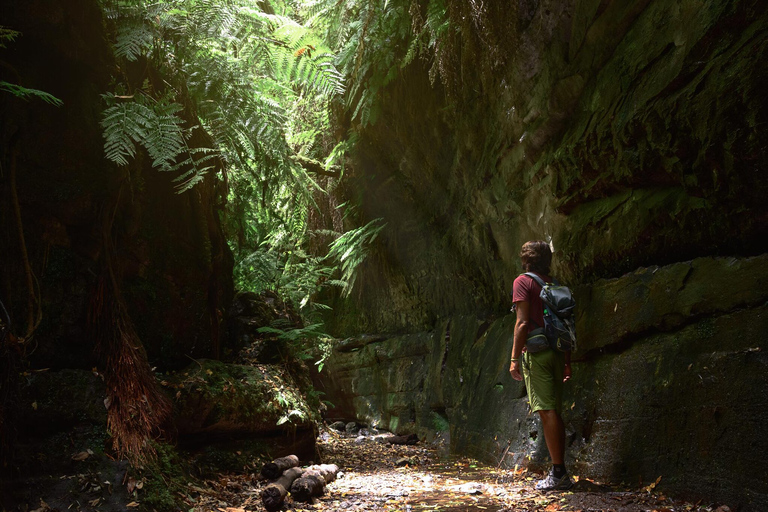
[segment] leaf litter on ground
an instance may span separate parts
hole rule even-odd
[[[294,502],[289,495],[283,508],[297,512],[316,512],[321,510],[358,511],[370,510],[415,512],[436,511],[450,512],[471,511],[505,512],[510,511],[549,512],[605,511],[626,512],[727,512],[727,507],[708,506],[673,500],[656,491],[660,479],[651,485],[631,491],[621,491],[585,478],[579,478],[570,492],[539,492],[534,489],[535,480],[542,477],[523,468],[502,469],[467,458],[440,458],[437,449],[422,442],[416,445],[394,445],[384,442],[385,436],[356,436],[323,429],[317,442],[323,463],[337,464],[340,469],[339,478],[328,486],[325,494],[311,503]],[[243,512],[264,510],[258,494],[269,482],[254,474],[248,475],[223,475],[217,480],[208,480],[194,499],[188,498],[188,504],[193,512]]]

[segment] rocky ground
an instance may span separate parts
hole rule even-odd
[[[504,470],[464,458],[456,459],[441,458],[436,448],[422,443],[412,446],[386,444],[372,436],[352,435],[326,430],[321,433],[319,441],[323,462],[337,464],[340,469],[339,478],[328,486],[325,495],[310,504],[294,502],[289,496],[284,508],[296,511],[340,510],[421,511],[571,511],[662,512],[705,511],[730,512],[729,507],[722,505],[676,501],[657,491],[655,483],[644,488],[631,490],[615,488],[585,479],[578,479],[572,491],[543,493],[533,490],[535,480],[541,476],[522,470]],[[205,486],[192,489],[188,503],[193,511],[243,512],[263,509],[258,492],[269,483],[254,475],[230,475],[206,482]]]

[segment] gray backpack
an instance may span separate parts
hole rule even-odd
[[[546,283],[534,273],[529,272],[524,274],[537,282],[542,288],[540,296],[544,306],[544,322],[543,331],[552,349],[567,352],[576,350],[575,317],[574,319],[575,303],[571,290],[567,287],[561,285],[555,280],[551,283]]]

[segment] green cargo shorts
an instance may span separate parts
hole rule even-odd
[[[522,362],[524,379],[532,413],[541,410],[554,410],[560,413],[562,408],[563,380],[564,376],[565,354],[556,350],[549,349],[533,354],[527,352],[523,354]]]

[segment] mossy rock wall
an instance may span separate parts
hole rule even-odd
[[[530,239],[550,239],[555,249],[555,275],[571,284],[618,276],[642,266],[663,265],[710,255],[755,255],[768,251],[767,165],[768,107],[763,91],[768,87],[766,62],[768,5],[754,0],[680,1],[650,0],[622,2],[544,0],[524,3],[529,9],[484,7],[456,36],[452,59],[459,86],[430,85],[428,67],[417,59],[380,94],[381,113],[376,124],[363,129],[348,178],[367,220],[382,217],[387,224],[350,300],[334,318],[338,333],[408,332],[430,329],[437,320],[456,313],[499,315],[510,308],[510,285],[520,270],[518,255],[521,244]]]
[[[520,272],[519,249],[526,240],[547,239],[555,249],[553,274],[578,291],[580,347],[568,409],[569,459],[583,475],[628,482],[661,480],[669,489],[730,500],[752,510],[767,508],[766,472],[747,469],[766,448],[758,426],[765,423],[766,370],[764,348],[768,194],[768,103],[763,92],[768,88],[768,4],[756,0],[668,1],[543,0],[532,2],[451,4],[451,21],[460,26],[439,61],[452,77],[430,84],[429,62],[413,61],[379,96],[380,114],[375,124],[364,128],[347,174],[349,198],[358,201],[365,221],[381,217],[386,224],[348,299],[336,302],[330,324],[338,335],[355,339],[366,332],[368,343],[348,343],[335,355],[325,384],[338,391],[339,415],[356,414],[402,430],[430,431],[430,422],[449,421],[452,449],[491,461],[524,462],[528,454],[540,466],[546,454],[540,429],[527,413],[523,388],[507,375],[514,317],[510,315],[512,282]]]
[[[435,433],[431,425],[450,425],[451,449],[495,462],[544,464],[546,453],[540,428],[527,411],[524,389],[507,375],[514,317],[510,314],[512,282],[521,271],[518,253],[525,240],[547,239],[555,249],[553,274],[578,292],[580,349],[566,410],[570,462],[580,474],[620,482],[661,481],[668,489],[724,500],[752,511],[768,508],[767,476],[754,456],[767,450],[759,425],[765,425],[765,297],[768,244],[768,145],[768,67],[768,4],[756,0],[670,1],[541,0],[505,3],[454,3],[448,13],[460,27],[438,57],[448,80],[429,83],[429,62],[415,60],[379,95],[380,115],[374,125],[363,128],[347,179],[350,199],[358,201],[365,221],[381,217],[386,224],[348,299],[335,303],[330,325],[343,338],[377,334],[366,343],[345,343],[332,362],[325,383],[339,414],[380,421],[392,428]]]
[[[564,411],[567,433],[567,462],[578,475],[619,483],[651,482],[663,475],[663,488],[674,492],[719,500],[749,510],[761,510],[768,506],[768,475],[758,459],[768,448],[763,426],[768,420],[768,357],[764,347],[768,325],[768,255],[744,259],[704,258],[662,267],[643,268],[619,278],[600,280],[577,291],[581,349],[575,355],[574,378],[566,387]],[[515,315],[509,314],[491,320],[469,315],[456,316],[439,323],[434,330],[392,337],[351,339],[339,347],[328,364],[327,377],[320,383],[334,407],[328,415],[371,423],[399,432],[416,432],[429,441],[439,432],[449,430],[451,450],[510,467],[526,465],[543,469],[549,458],[539,420],[529,413],[524,386],[508,374]],[[599,312],[604,320],[597,329],[591,311]],[[644,318],[664,319],[657,322],[643,322]],[[680,300],[664,300],[673,295]]]

